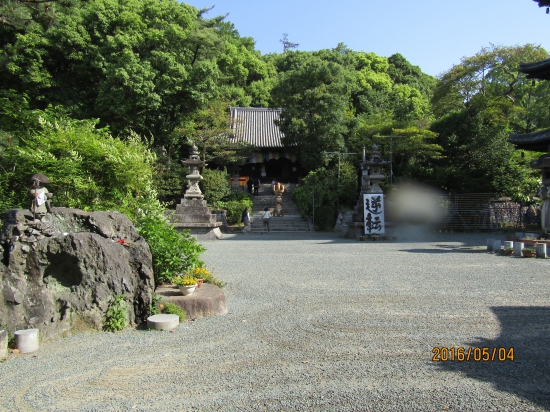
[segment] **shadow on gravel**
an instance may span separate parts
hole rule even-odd
[[[501,332],[499,337],[495,339],[487,339],[481,338],[466,347],[466,352],[470,346],[473,351],[470,360],[461,362],[455,361],[439,362],[435,364],[448,371],[459,372],[463,375],[480,381],[492,383],[497,390],[508,392],[532,402],[550,411],[550,307],[492,307],[491,309],[498,319],[501,326]],[[489,361],[483,361],[483,348],[489,348]],[[495,360],[491,362],[492,351],[496,347]],[[508,359],[513,347],[514,361]],[[498,360],[499,354],[507,359],[502,362]],[[475,362],[476,351],[479,361]]]

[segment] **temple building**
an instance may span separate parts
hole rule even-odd
[[[542,230],[546,233],[550,233],[550,134],[550,129],[535,132],[522,134],[511,134],[508,139],[509,142],[515,145],[516,149],[541,152],[548,152],[540,156],[538,160],[533,160],[530,165],[533,168],[541,170],[543,187],[542,194],[544,201],[541,211],[541,222]],[[550,58],[542,61],[520,64],[519,71],[526,74],[528,79],[550,80]],[[541,7],[550,5],[550,1],[537,1]]]
[[[245,164],[240,167],[239,175],[260,179],[263,183],[270,182],[274,179],[281,183],[298,182],[306,173],[296,156],[285,148],[282,142],[283,134],[276,123],[281,113],[281,109],[238,107],[230,107],[231,121],[234,139],[246,142],[255,147],[246,160]]]

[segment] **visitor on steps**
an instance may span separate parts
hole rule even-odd
[[[244,211],[242,213],[242,222],[244,223],[244,227],[242,231],[245,234],[251,231],[250,218],[248,207],[246,207]]]
[[[254,195],[258,197],[260,185],[260,180],[259,178],[255,178],[254,181]]]
[[[264,232],[265,227],[267,227],[268,233],[270,233],[270,222],[271,214],[269,211],[268,207],[265,207],[264,211],[262,215],[263,226],[262,227],[262,235]]]
[[[250,194],[252,194],[253,182],[253,181],[252,177],[250,177],[247,182],[247,189]]]

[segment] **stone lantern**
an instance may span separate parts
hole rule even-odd
[[[374,144],[371,150],[371,155],[369,159],[366,158],[365,149],[363,152],[363,160],[361,165],[362,171],[362,181],[361,190],[358,201],[353,214],[353,219],[348,228],[347,237],[357,238],[364,235],[385,234],[384,207],[384,194],[378,183],[386,177],[382,172],[382,168],[391,163],[381,158],[378,146]]]
[[[200,175],[199,168],[207,166],[205,162],[200,159],[198,149],[194,144],[191,151],[190,157],[181,162],[190,168],[190,172],[186,177],[188,181],[187,189],[180,203],[176,207],[176,211],[170,218],[172,223],[177,230],[189,229],[195,237],[202,239],[210,239],[223,237],[219,228],[223,222],[218,222],[216,214],[212,214],[212,209],[208,207],[198,183],[204,178]]]

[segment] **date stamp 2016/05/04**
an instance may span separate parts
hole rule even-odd
[[[432,359],[433,362],[441,362],[454,361],[463,362],[467,361],[482,362],[493,362],[497,361],[501,362],[510,361],[514,361],[514,348],[496,347],[492,348],[486,347],[471,347],[467,348],[461,347],[456,348],[454,347],[449,348],[443,347],[435,347],[431,350],[433,354]]]

